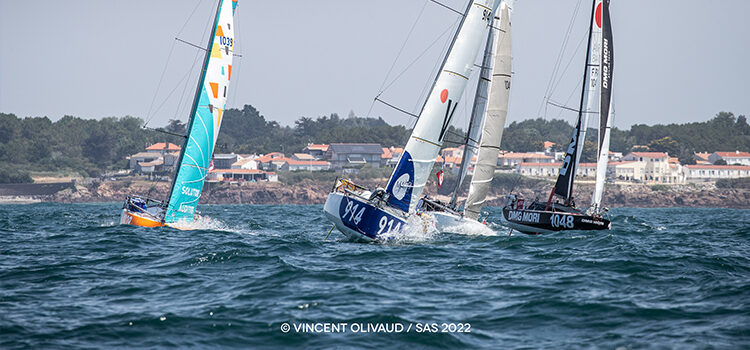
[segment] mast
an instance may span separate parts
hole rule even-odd
[[[490,28],[486,42],[480,75],[477,85],[472,112],[464,144],[464,149],[458,177],[449,206],[455,208],[459,191],[464,181],[469,167],[478,146],[484,121],[485,112],[487,105],[489,88],[492,72],[492,60],[494,52],[494,46],[495,30]]]
[[[499,4],[501,0],[471,0],[448,52],[421,112],[413,131],[401,157],[388,182],[386,190],[387,201],[390,206],[405,212],[413,212],[425,186],[449,125],[457,108],[460,99],[466,86],[485,33],[490,28],[492,14]]]
[[[487,106],[483,123],[481,139],[477,159],[468,194],[464,207],[464,216],[470,219],[478,219],[496,169],[501,142],[508,109],[511,83],[512,60],[511,25],[509,7],[504,3],[500,9],[500,16],[494,19],[496,33],[494,39],[494,59],[491,63],[491,80],[489,87]]]
[[[593,99],[589,95],[589,91],[595,89],[598,83],[596,74],[598,69],[599,54],[592,49],[592,45],[594,45],[596,40],[592,40],[594,33],[594,26],[596,26],[596,13],[597,5],[601,0],[592,0],[591,19],[589,23],[588,43],[587,46],[581,97],[579,108],[579,112],[576,126],[561,167],[559,173],[554,189],[554,193],[564,198],[566,203],[570,203],[573,196],[573,185],[583,146],[584,145],[589,113],[593,110]]]
[[[196,87],[188,124],[186,128],[187,134],[184,139],[176,165],[176,169],[172,181],[168,195],[165,203],[169,203],[175,188],[176,182],[186,150],[186,146],[192,129],[195,118],[199,98],[203,85],[213,43],[213,38],[214,38],[221,7],[223,0],[219,0],[218,2],[213,24],[213,28],[208,38],[200,78]]]

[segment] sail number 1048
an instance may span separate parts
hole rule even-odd
[[[556,214],[551,216],[551,225],[554,227],[562,227],[571,229],[574,228],[574,217],[570,215],[558,215]]]

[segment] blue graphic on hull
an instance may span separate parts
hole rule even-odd
[[[374,239],[381,235],[396,232],[403,228],[406,224],[403,220],[384,211],[368,203],[348,197],[344,197],[341,201],[339,207],[339,216],[343,224],[349,228],[369,238]]]
[[[386,191],[389,195],[388,204],[405,212],[409,212],[409,208],[412,198],[412,194],[414,179],[414,167],[411,155],[406,151],[404,151],[394,172],[389,181]]]

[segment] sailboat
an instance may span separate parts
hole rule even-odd
[[[385,188],[378,188],[372,191],[356,184],[347,179],[338,179],[328,196],[324,208],[325,215],[343,233],[351,238],[369,241],[397,233],[406,227],[410,218],[420,218],[422,213],[418,213],[417,206],[421,199],[421,195],[452,119],[469,78],[482,43],[482,39],[491,27],[495,12],[501,0],[470,0],[466,9],[419,116],[418,120],[406,145],[400,159]]]
[[[428,212],[435,217],[438,231],[443,232],[458,228],[472,232],[480,228],[478,219],[495,171],[507,113],[510,89],[512,59],[511,44],[511,25],[508,6],[504,1],[500,8],[500,17],[495,17],[493,26],[489,34],[485,48],[483,61],[467,135],[464,144],[464,150],[456,184],[450,202],[446,204],[423,197]],[[468,196],[462,211],[457,204],[457,199],[471,161],[478,152],[477,160],[471,182]]]
[[[120,223],[146,227],[154,227],[189,223],[193,221],[204,182],[208,174],[215,144],[220,128],[227,96],[228,85],[231,78],[234,43],[234,14],[238,0],[219,0],[200,76],[193,101],[184,142],[182,146],[169,194],[165,201],[136,195],[128,196],[123,206]]]
[[[609,7],[610,0],[593,0],[592,8],[581,98],[577,122],[554,186],[546,203],[537,201],[530,203],[512,193],[507,195],[503,215],[509,226],[524,233],[535,234],[566,230],[602,230],[611,228],[611,221],[604,217],[608,209],[601,205],[607,167],[612,117],[611,101],[613,69],[613,45]],[[596,181],[591,205],[585,211],[575,206],[573,187],[587,128],[589,115],[599,115]],[[553,201],[554,196],[561,198],[563,202]]]

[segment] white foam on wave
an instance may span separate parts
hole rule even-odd
[[[444,232],[448,233],[464,235],[471,236],[497,236],[499,232],[497,232],[488,226],[484,224],[478,222],[463,220],[462,221],[454,225],[449,226],[444,228]]]
[[[169,227],[175,228],[181,230],[211,230],[233,232],[238,232],[238,230],[230,227],[226,224],[220,220],[211,218],[212,217],[201,215],[196,220],[189,222],[183,221],[179,221],[176,223],[168,224]]]
[[[417,216],[411,215],[407,220],[406,225],[398,230],[379,236],[381,237],[377,240],[383,243],[393,244],[410,243],[418,243],[432,240],[436,235],[440,233],[437,229],[434,218],[427,216]]]

